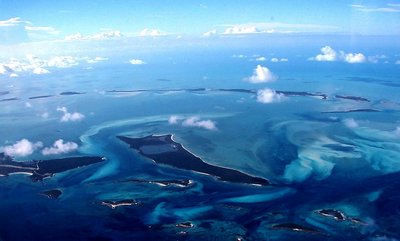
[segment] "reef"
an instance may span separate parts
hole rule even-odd
[[[205,162],[199,157],[193,154],[183,147],[181,144],[174,141],[171,134],[158,136],[152,135],[141,138],[133,138],[122,136],[117,136],[120,140],[130,145],[130,147],[138,151],[142,155],[154,161],[159,164],[163,164],[175,167],[181,169],[189,170],[213,176],[222,181],[259,185],[265,186],[270,184],[268,180],[258,177],[254,177],[236,170],[212,165]]]

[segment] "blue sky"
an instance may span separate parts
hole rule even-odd
[[[385,0],[351,1],[346,0],[324,1],[311,0],[305,1],[286,0],[274,1],[261,0],[231,1],[223,0],[217,1],[211,0],[201,1],[179,0],[142,0],[130,1],[116,0],[112,1],[98,0],[87,1],[73,0],[64,0],[52,1],[38,0],[34,1],[26,0],[13,1],[9,0],[0,0],[0,35],[2,44],[61,39],[79,33],[84,37],[91,36],[107,31],[111,37],[115,35],[133,36],[138,35],[164,35],[168,34],[201,36],[208,31],[210,35],[220,34],[281,33],[325,33],[348,34],[385,35],[400,35],[400,0]]]

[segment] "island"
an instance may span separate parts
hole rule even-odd
[[[89,156],[71,157],[58,159],[44,160],[35,160],[19,162],[20,161],[14,161],[12,157],[9,156],[4,153],[0,153],[0,176],[7,176],[13,174],[25,174],[30,175],[31,180],[34,182],[41,181],[47,177],[52,177],[54,174],[64,172],[73,169],[86,166],[97,163],[107,160],[103,157],[93,156]]]
[[[380,112],[380,111],[375,109],[371,109],[367,108],[368,109],[353,109],[345,110],[329,111],[324,111],[320,113],[326,114],[329,113],[329,114],[336,113],[344,113],[361,112]]]
[[[49,98],[55,96],[53,95],[39,95],[41,96],[37,96],[29,97],[29,99],[36,99]]]
[[[121,206],[129,206],[136,205],[140,204],[140,203],[132,199],[127,199],[125,200],[119,200],[115,201],[111,200],[107,200],[101,201],[101,203],[100,204],[108,207],[112,209],[114,209]]]
[[[50,199],[57,199],[62,193],[62,191],[58,189],[55,189],[51,190],[47,190],[40,193],[41,195],[45,196]]]
[[[321,234],[321,232],[317,230],[312,228],[306,227],[293,223],[283,223],[281,224],[276,224],[271,227],[272,229],[281,230],[288,230],[296,232],[300,232],[316,234]]]
[[[60,95],[76,95],[85,94],[85,92],[81,92],[69,91],[64,91],[66,92],[61,92]]]
[[[140,183],[153,184],[163,187],[171,186],[182,187],[187,187],[192,184],[193,184],[193,181],[191,180],[186,179],[184,180],[146,180],[134,179],[130,179],[125,181],[126,182]]]
[[[340,211],[333,209],[324,209],[316,211],[316,213],[322,216],[332,218],[337,221],[342,221],[346,220],[346,216]]]
[[[133,149],[137,150],[142,155],[150,159],[159,164],[163,164],[186,170],[194,171],[196,172],[213,176],[222,181],[247,184],[260,185],[264,186],[270,184],[268,180],[258,177],[254,177],[239,171],[223,167],[212,165],[205,162],[199,157],[193,154],[186,149],[179,143],[175,142],[171,134],[165,135],[152,135],[141,138],[134,138],[123,136],[117,136],[117,138],[126,143]]]
[[[371,101],[363,97],[353,96],[336,95],[335,95],[335,98],[341,99],[345,99],[359,101],[369,102]]]

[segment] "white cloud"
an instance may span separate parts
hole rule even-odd
[[[378,63],[379,61],[380,60],[387,59],[387,56],[385,55],[376,55],[372,56],[368,56],[368,61],[372,63]]]
[[[344,119],[343,122],[344,123],[346,127],[351,128],[357,128],[359,126],[357,122],[352,118],[346,118],[348,119]]]
[[[278,102],[281,102],[284,98],[284,96],[285,95],[276,93],[274,90],[265,88],[267,89],[262,89],[258,91],[257,92],[257,102],[263,103],[266,104]]]
[[[209,130],[216,130],[216,124],[214,121],[208,120],[202,120],[199,118],[194,116],[186,119],[182,122],[182,126],[189,127],[196,127],[203,128]]]
[[[348,63],[364,63],[366,61],[366,57],[361,53],[355,53],[357,54],[349,53],[344,55],[344,61]]]
[[[117,39],[123,37],[123,34],[118,30],[109,30],[111,31],[106,31],[97,33],[92,35],[87,35],[85,36],[80,33],[79,32],[71,35],[66,36],[64,39],[68,41],[81,40],[98,40]]]
[[[33,73],[38,75],[42,74],[46,74],[51,72],[49,71],[48,70],[41,67],[37,67],[33,69]]]
[[[4,20],[0,21],[0,27],[5,27],[16,26],[16,25],[29,23],[29,22],[21,20],[21,18],[19,17],[13,17],[15,18],[11,18],[7,20]]]
[[[67,122],[71,121],[75,122],[76,121],[80,121],[84,119],[85,117],[84,115],[78,112],[69,113],[66,107],[59,107],[58,106],[57,111],[65,113],[64,114],[61,118],[61,122]]]
[[[325,46],[320,49],[321,50],[321,54],[318,54],[314,59],[317,61],[336,61],[337,59],[337,53],[334,49],[329,46]]]
[[[370,7],[363,5],[355,4],[351,4],[353,5],[350,5],[354,10],[362,12],[382,12],[387,13],[400,12],[400,5],[398,4],[386,4],[385,6],[379,7]]]
[[[25,107],[30,108],[32,107],[32,104],[29,102],[25,102]]]
[[[170,116],[168,120],[168,123],[172,125],[174,124],[178,124],[178,121],[183,118],[180,117],[175,115],[171,116]]]
[[[139,33],[139,36],[159,36],[163,35],[159,30],[155,29],[146,29],[148,28],[144,29]]]
[[[8,76],[11,78],[15,78],[19,76],[19,75],[15,73],[12,73]]]
[[[271,58],[271,60],[269,61],[274,62],[286,62],[289,60],[286,58],[279,58],[281,59],[277,58]]]
[[[137,59],[131,59],[129,62],[134,65],[139,65],[146,64],[143,60]]]
[[[47,147],[42,150],[42,154],[45,155],[54,155],[58,154],[67,153],[74,151],[78,148],[78,145],[76,143],[72,142],[68,142],[64,143],[64,140],[60,139],[56,141],[55,141],[52,147]]]
[[[321,53],[314,57],[309,58],[309,60],[322,61],[342,61],[344,62],[353,64],[358,63],[363,63],[367,61],[367,59],[365,55],[361,53],[346,53],[343,51],[339,51],[339,53],[331,47],[329,46],[325,46],[321,48]],[[373,57],[371,61],[374,61]]]
[[[245,78],[245,81],[247,81],[251,83],[263,83],[275,81],[278,78],[266,67],[264,67],[260,65],[257,65],[253,72],[253,75],[247,78]]]
[[[261,61],[259,62],[266,61],[266,58],[262,56],[259,57],[258,58],[257,56],[256,61]]]
[[[236,26],[229,27],[224,30],[223,34],[247,34],[262,33],[263,31],[258,30],[255,26],[239,25],[234,25]]]
[[[397,64],[399,65],[400,64],[400,60],[398,60],[394,63]]]
[[[86,59],[87,63],[91,64],[100,62],[108,60],[108,58],[102,57],[96,57],[94,58],[88,58]]]
[[[70,68],[70,67],[78,65],[77,59],[71,56],[57,56],[48,60],[47,64],[49,67],[66,68]]]
[[[247,56],[242,54],[236,54],[231,56],[233,57],[231,58],[247,58]]]
[[[213,30],[211,30],[207,32],[204,33],[203,36],[208,37],[213,36],[217,34],[217,32],[214,28]]]
[[[45,119],[47,119],[49,117],[49,113],[47,112],[43,112],[45,113],[41,114],[41,117]]]
[[[12,145],[5,146],[1,148],[3,153],[4,152],[6,155],[13,156],[26,156],[30,155],[38,148],[42,147],[44,145],[40,142],[33,143],[26,139],[21,139],[21,140]]]
[[[50,26],[30,26],[28,25],[24,27],[26,31],[31,32],[41,32],[47,34],[53,35],[57,35],[61,32]]]

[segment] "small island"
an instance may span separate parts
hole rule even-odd
[[[52,190],[47,190],[40,193],[41,195],[45,196],[50,199],[58,199],[58,198],[62,193],[62,191],[58,189],[54,189]]]
[[[315,229],[303,226],[293,223],[283,223],[281,224],[276,224],[271,227],[272,229],[281,230],[287,230],[297,232],[309,233],[314,234],[321,234],[320,231],[319,231]]]
[[[331,114],[335,113],[338,114],[345,113],[362,112],[381,112],[378,110],[374,109],[370,109],[366,108],[368,109],[353,109],[345,110],[329,111],[324,111],[320,113],[327,114]]]
[[[122,141],[130,145],[130,147],[138,151],[142,155],[154,161],[159,164],[163,164],[182,169],[189,170],[213,176],[222,181],[247,184],[260,185],[264,186],[269,185],[269,181],[265,179],[257,177],[254,177],[239,171],[223,167],[212,165],[205,162],[199,157],[193,154],[186,149],[179,143],[175,142],[172,135],[168,134],[169,135],[159,135],[161,136],[152,135],[141,138],[134,138],[122,136],[117,137]]]
[[[126,181],[125,182],[141,183],[152,184],[154,184],[163,187],[171,186],[182,187],[180,188],[187,187],[194,183],[192,182],[194,181],[186,179],[184,180],[146,180],[134,179],[130,179]]]
[[[132,199],[128,199],[124,200],[119,200],[115,201],[111,200],[107,200],[101,201],[101,203],[100,204],[108,207],[112,209],[114,209],[118,207],[125,206],[129,206],[136,205],[140,204],[140,203]]]
[[[341,99],[345,99],[349,100],[360,101],[369,102],[371,101],[363,97],[353,96],[336,95],[335,94],[335,98]]]
[[[64,172],[73,169],[101,162],[107,160],[103,157],[91,156],[71,157],[58,159],[46,160],[35,160],[20,162],[14,161],[12,157],[9,156],[4,153],[0,153],[0,176],[7,176],[13,174],[25,174],[30,175],[31,180],[34,182],[41,181],[47,177],[52,177],[54,174]]]

